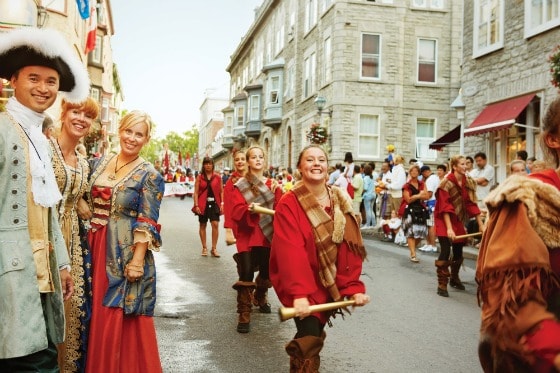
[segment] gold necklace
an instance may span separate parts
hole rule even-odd
[[[113,181],[116,180],[116,174],[123,168],[137,160],[139,157],[140,156],[136,156],[135,158],[121,166],[122,167],[118,167],[118,162],[119,156],[118,154],[116,160],[115,164],[114,173],[109,175],[108,178],[108,179]]]

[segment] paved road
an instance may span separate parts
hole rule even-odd
[[[479,310],[476,303],[473,263],[469,263],[461,274],[468,290],[461,292],[450,288],[450,299],[436,296],[435,254],[419,254],[420,264],[413,264],[408,259],[408,249],[366,238],[366,245],[369,257],[365,263],[362,277],[372,298],[371,305],[357,309],[343,320],[339,318],[335,319],[333,328],[327,328],[326,344],[322,352],[322,373],[363,372],[481,372],[476,354],[479,320]],[[164,244],[161,252],[156,254],[158,274],[158,301],[156,309],[156,323],[161,357],[165,372],[206,372],[217,373],[288,372],[288,357],[282,348],[293,336],[296,328],[291,321],[280,323],[275,313],[267,315],[253,312],[251,333],[243,335],[236,332],[235,293],[231,288],[237,277],[233,259],[234,247],[225,247],[223,231],[218,246],[222,258],[201,257],[197,221],[190,211],[192,200],[167,197],[162,205],[160,219]],[[270,297],[274,313],[280,305],[272,292]]]

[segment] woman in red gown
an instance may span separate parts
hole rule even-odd
[[[122,118],[119,127],[120,153],[103,158],[94,167],[90,181],[91,189],[89,202],[93,215],[88,239],[92,252],[93,277],[92,282],[93,303],[87,357],[87,372],[134,372],[162,372],[159,356],[153,316],[156,299],[156,272],[152,250],[159,250],[161,239],[157,222],[164,189],[164,180],[151,164],[140,157],[140,149],[149,142],[152,123],[148,115],[138,111],[133,111]]]

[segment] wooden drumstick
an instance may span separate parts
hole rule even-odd
[[[474,233],[468,234],[456,236],[454,240],[457,240],[472,237],[481,236],[482,234],[482,232],[478,232]]]
[[[341,301],[321,304],[313,305],[309,306],[310,313],[327,311],[345,307],[351,306],[355,304],[355,300],[347,300],[345,301]],[[289,319],[294,318],[296,314],[295,308],[291,307],[282,307],[278,310],[280,321],[285,321]]]
[[[255,213],[270,215],[274,215],[275,213],[275,211],[271,209],[266,208],[254,203],[253,202],[250,206],[249,204],[249,211]]]

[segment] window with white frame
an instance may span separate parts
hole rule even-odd
[[[316,25],[317,21],[317,1],[319,0],[306,0],[305,16],[304,31],[306,33],[309,31]]]
[[[295,69],[294,63],[293,60],[288,63],[287,68],[287,72],[285,80],[286,84],[285,93],[286,100],[293,98],[294,92]]]
[[[225,135],[230,135],[232,134],[233,126],[233,116],[229,114],[225,116]]]
[[[361,56],[361,78],[367,78],[380,79],[380,65],[381,43],[381,36],[378,34],[362,34],[362,38],[361,43],[362,43]]]
[[[323,61],[323,66],[324,70],[323,77],[323,84],[325,84],[331,81],[332,79],[332,53],[331,38],[327,37],[324,42],[323,55],[324,60]]]
[[[320,12],[321,14],[323,13],[332,5],[333,1],[334,0],[320,0],[321,2]]]
[[[474,0],[474,13],[473,36],[473,54],[475,58],[499,49],[503,47],[504,35],[504,0]]]
[[[361,114],[359,118],[358,148],[358,153],[360,158],[378,158],[380,155],[380,120],[379,115]]]
[[[284,47],[284,24],[280,25],[276,34],[276,40],[275,47],[276,45],[275,55],[277,55],[281,52]]]
[[[90,91],[90,97],[96,101],[98,103],[100,102],[100,98],[101,94],[100,93],[100,89],[96,87],[92,87]]]
[[[278,76],[274,76],[270,78],[269,103],[270,104],[278,104],[279,102],[279,78]]]
[[[525,37],[529,37],[553,28],[560,25],[560,0],[534,1],[536,0],[525,0]]]
[[[416,8],[435,9],[443,9],[444,7],[444,0],[412,0],[412,7]]]
[[[304,59],[304,69],[303,92],[303,98],[307,98],[315,91],[316,61],[316,54],[312,52],[309,56]]]
[[[418,49],[417,64],[418,74],[417,78],[418,82],[425,83],[435,83],[437,76],[437,63],[436,65],[437,57],[437,41],[432,39],[418,39]]]
[[[251,95],[249,99],[249,112],[250,110],[249,116],[249,120],[252,121],[256,121],[260,119],[260,95]]]
[[[431,118],[417,118],[416,123],[416,158],[422,160],[435,160],[437,156],[437,151],[429,148],[430,143],[435,142],[435,119]]]
[[[109,122],[110,118],[109,115],[110,113],[109,100],[107,97],[103,97],[102,100],[101,117],[101,121],[104,122]]]
[[[96,35],[96,41],[94,49],[91,54],[91,62],[97,64],[101,64],[102,62],[102,58],[103,40],[102,36],[98,35]]]
[[[242,87],[243,87],[247,86],[248,82],[248,66],[246,66],[243,68],[242,75]]]
[[[236,110],[236,121],[235,126],[239,128],[240,127],[245,127],[245,119],[244,106],[237,106],[235,110]]]

